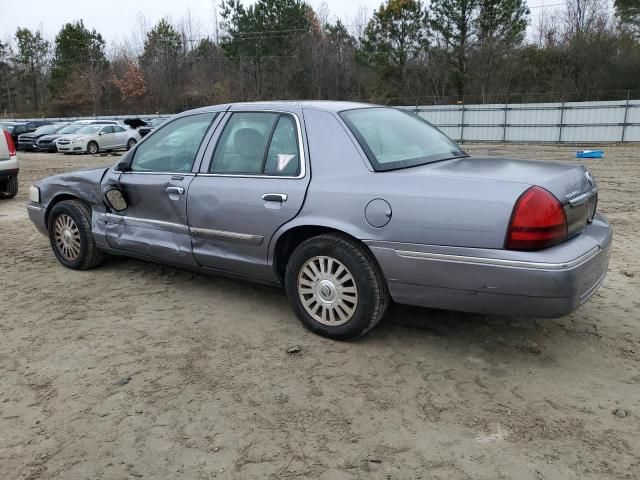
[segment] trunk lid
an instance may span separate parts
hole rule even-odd
[[[443,175],[450,177],[478,178],[491,181],[510,182],[542,187],[555,196],[563,206],[567,220],[568,239],[582,232],[587,223],[591,222],[595,216],[597,205],[597,184],[588,169],[584,165],[544,161],[518,160],[504,158],[486,157],[468,157],[439,162],[415,168],[417,174]]]
[[[563,204],[579,201],[581,196],[591,193],[597,187],[594,179],[583,165],[569,164],[545,161],[517,160],[504,158],[482,157],[469,157],[440,162],[429,165],[431,174],[478,178],[490,180],[514,182],[543,187],[550,192]]]

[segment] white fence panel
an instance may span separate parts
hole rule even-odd
[[[428,106],[412,107],[418,114],[438,127],[451,137],[459,141],[553,142],[584,143],[626,142],[640,142],[640,100],[621,101],[546,103],[532,104]]]

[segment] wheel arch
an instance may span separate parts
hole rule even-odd
[[[340,234],[358,244],[370,253],[372,258],[377,261],[367,245],[361,240],[362,236],[352,229],[348,228],[342,228],[328,225],[323,222],[312,222],[314,223],[295,224],[278,232],[273,241],[270,256],[273,269],[277,278],[282,281],[288,260],[293,252],[302,242],[319,235],[330,233]]]
[[[51,211],[55,205],[63,201],[68,200],[73,200],[80,201],[88,207],[90,211],[94,211],[93,210],[89,202],[88,202],[76,195],[69,193],[60,193],[55,195],[48,204],[45,213],[44,219],[46,228],[49,228],[49,219]]]

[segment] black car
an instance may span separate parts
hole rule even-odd
[[[56,124],[45,125],[38,128],[35,131],[19,135],[17,145],[18,149],[31,151],[40,149],[38,143],[43,136],[55,135],[67,126],[67,123],[60,123]]]
[[[46,120],[35,120],[31,121],[27,121],[25,122],[29,131],[34,131],[39,128],[43,126],[52,124],[54,122]]]
[[[8,131],[12,138],[13,142],[16,147],[18,146],[18,136],[21,134],[27,133],[30,131],[27,126],[27,122],[0,122],[0,128]]]
[[[137,130],[141,137],[144,137],[152,131],[154,130],[166,120],[166,118],[154,118],[145,120],[146,124],[137,128]]]

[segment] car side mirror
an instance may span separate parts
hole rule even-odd
[[[107,204],[115,211],[120,212],[127,209],[128,204],[124,195],[120,190],[116,188],[112,188],[105,192],[105,199]]]
[[[131,166],[129,161],[120,161],[116,166],[116,170],[120,172],[126,172],[131,171]]]
[[[101,131],[97,134],[101,136],[104,135],[105,132]]]

